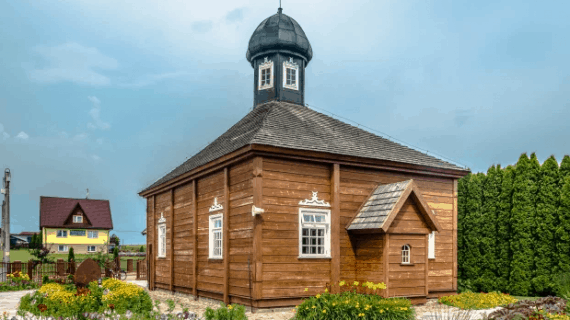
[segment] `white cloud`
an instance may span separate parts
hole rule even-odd
[[[101,138],[99,138],[95,141],[100,145],[104,144],[103,143],[103,139]]]
[[[113,58],[106,56],[99,52],[97,48],[85,47],[76,43],[67,43],[51,47],[42,46],[38,46],[33,49],[49,63],[43,68],[30,70],[28,73],[29,77],[34,81],[42,83],[55,83],[67,81],[83,84],[97,86],[109,85],[111,81],[108,77],[94,70],[97,69],[112,70],[118,68],[118,62]]]
[[[102,159],[97,155],[92,155],[91,157],[94,161],[98,161]]]
[[[67,132],[63,131],[58,134],[58,136],[62,138],[67,139],[68,137],[68,136]]]
[[[179,71],[175,72],[166,73],[158,74],[154,74],[146,75],[134,81],[135,82],[121,84],[121,86],[126,87],[141,87],[155,84],[159,82],[164,80],[171,79],[186,75],[188,74],[188,72]]]
[[[24,140],[28,140],[29,139],[29,135],[22,131],[16,136],[16,138]]]
[[[2,135],[2,139],[5,140],[9,138],[11,136],[6,132],[4,131],[4,127],[2,123],[0,123],[0,134]]]
[[[85,139],[86,137],[87,139],[87,134],[85,133],[81,133],[76,135],[73,137],[73,140],[77,141],[81,141]]]
[[[89,113],[94,123],[88,123],[87,126],[89,129],[93,129],[97,128],[105,130],[110,128],[110,124],[106,122],[103,122],[100,118],[100,113],[101,109],[100,105],[100,101],[97,97],[93,96],[88,96],[88,99],[92,102],[93,106]]]

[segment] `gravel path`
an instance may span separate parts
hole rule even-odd
[[[8,313],[9,317],[15,316],[16,314],[20,299],[20,298],[29,293],[35,292],[35,290],[24,290],[22,291],[4,292],[0,292],[0,316],[2,316],[4,312]]]

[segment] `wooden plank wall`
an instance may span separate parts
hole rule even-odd
[[[388,273],[390,289],[390,296],[425,296],[425,283],[426,239],[426,235],[394,234],[390,234],[389,251],[389,261]],[[411,265],[401,265],[401,256],[402,246],[408,243],[411,247]]]
[[[404,203],[399,212],[395,217],[388,231],[390,233],[405,233],[428,234],[430,231],[426,222],[422,216],[415,202],[412,198],[408,198]]]
[[[384,234],[376,233],[372,234],[367,234],[353,235],[352,239],[355,246],[356,270],[356,280],[362,283],[368,281],[376,283],[384,282],[384,263],[383,265]]]
[[[341,226],[341,280],[355,280],[355,252],[345,227],[351,220],[355,212],[379,183],[386,184],[413,179],[418,186],[430,208],[434,210],[443,231],[436,235],[436,259],[430,259],[428,263],[429,271],[428,275],[429,291],[444,290],[453,291],[453,267],[454,259],[453,248],[454,234],[456,237],[457,227],[453,223],[456,212],[453,208],[453,179],[443,178],[413,174],[397,173],[351,167],[341,166],[340,173]]]
[[[190,183],[177,187],[174,191],[174,270],[174,286],[179,287],[192,288],[193,270],[193,251],[194,251],[192,238],[193,216],[193,185]]]
[[[330,281],[331,259],[299,259],[299,200],[311,199],[312,191],[318,191],[318,198],[331,202],[330,186],[331,176],[331,166],[298,161],[281,160],[270,158],[263,158],[263,207],[265,211],[262,215],[263,221],[262,239],[263,269],[262,277],[263,281],[262,297],[266,299],[271,298],[301,297],[323,292],[326,284]],[[310,289],[306,293],[305,288]]]
[[[248,257],[252,261],[253,231],[253,218],[251,214],[251,210],[253,203],[253,166],[252,159],[248,161],[232,167],[229,172],[230,196],[229,243],[229,254],[230,258],[229,265],[229,292],[230,296],[250,297],[248,262]]]
[[[152,255],[147,257],[148,260],[154,263],[150,263],[149,274],[149,288],[153,289],[154,284],[153,282],[155,275],[154,261],[156,254],[154,253],[155,248],[154,243],[154,238],[156,234],[155,231],[155,222],[153,213],[154,211],[154,196],[150,196],[152,197],[147,198],[147,224],[146,222],[147,228],[147,248],[150,248],[152,244],[152,251],[154,252],[149,253],[147,251],[147,255],[151,254]]]
[[[153,245],[155,260],[155,284],[157,288],[169,289],[170,283],[170,237],[168,236],[172,231],[169,223],[166,223],[166,230],[167,234],[166,241],[166,246],[167,250],[165,258],[156,258],[158,251],[158,245]],[[170,191],[166,191],[155,196],[156,205],[155,203],[154,225],[155,229],[159,219],[160,219],[162,213],[168,222],[172,218],[171,203],[171,196]],[[157,230],[153,230],[155,234]],[[156,236],[155,241],[157,242]]]

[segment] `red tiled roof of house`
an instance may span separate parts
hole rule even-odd
[[[45,227],[65,227],[65,222],[69,217],[72,211],[79,204],[91,225],[83,227],[81,228],[106,229],[113,229],[109,200],[83,199],[64,198],[52,197],[48,197],[40,196],[40,228]]]
[[[17,235],[25,236],[23,235],[30,235],[39,234],[39,232],[33,232],[23,231],[25,232],[21,232]]]

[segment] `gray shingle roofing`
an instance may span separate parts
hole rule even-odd
[[[205,148],[163,177],[159,179],[140,192],[144,192],[191,170],[239,149],[245,146],[254,144],[303,150],[399,162],[443,169],[468,171],[460,167],[381,137],[301,105],[284,102],[272,101],[256,107],[237,123]]]
[[[412,181],[411,179],[406,181],[378,186],[360,209],[356,216],[347,229],[350,230],[381,228],[384,223],[398,201],[404,191]]]

